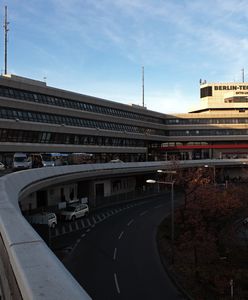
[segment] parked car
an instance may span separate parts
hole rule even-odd
[[[109,163],[123,163],[123,161],[119,159],[112,159],[114,160],[110,160]]]
[[[0,163],[0,171],[1,171],[5,170],[5,166],[1,161]]]
[[[36,214],[32,215],[29,215],[26,217],[28,221],[32,224],[43,224],[47,225],[51,228],[55,228],[57,224],[57,217],[55,213],[49,212],[43,212],[41,213]]]
[[[60,215],[61,219],[64,220],[69,221],[73,221],[78,218],[85,216],[87,216],[89,212],[89,208],[87,204],[70,204],[65,210],[61,210]]]
[[[12,167],[13,171],[19,170],[23,170],[28,169],[32,167],[32,162],[27,156],[25,153],[15,153],[13,157],[13,165]]]

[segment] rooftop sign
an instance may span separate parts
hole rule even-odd
[[[221,85],[217,86],[214,86],[214,90],[222,90],[220,91],[227,90],[248,90],[248,85]]]

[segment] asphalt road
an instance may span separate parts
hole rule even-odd
[[[135,299],[150,300],[172,300],[185,299],[170,280],[161,263],[159,255],[157,250],[156,239],[157,226],[166,215],[170,213],[170,197],[168,194],[168,199],[162,198],[155,198],[150,201],[143,202],[138,205],[124,210],[81,232],[71,253],[62,261],[72,274],[94,300],[110,300],[114,299],[131,300]]]

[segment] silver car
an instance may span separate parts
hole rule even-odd
[[[71,221],[73,221],[78,218],[85,216],[87,216],[89,212],[89,208],[87,204],[73,204],[69,206],[64,210],[63,209],[60,213],[60,216],[62,220]]]
[[[27,220],[32,224],[42,224],[47,225],[51,228],[55,228],[57,224],[57,217],[55,213],[49,212],[43,212],[36,214],[27,216]]]

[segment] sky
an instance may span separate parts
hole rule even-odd
[[[163,113],[185,113],[199,104],[199,79],[209,82],[242,82],[242,68],[245,72],[245,81],[248,81],[248,0],[243,0],[50,0],[1,0],[0,22],[4,23],[4,8],[7,4],[9,25],[8,40],[8,73],[44,81],[50,86],[122,103],[142,105],[142,67],[144,67],[144,101],[147,109]],[[2,26],[0,49],[0,59],[2,73],[4,69],[4,31]]]

